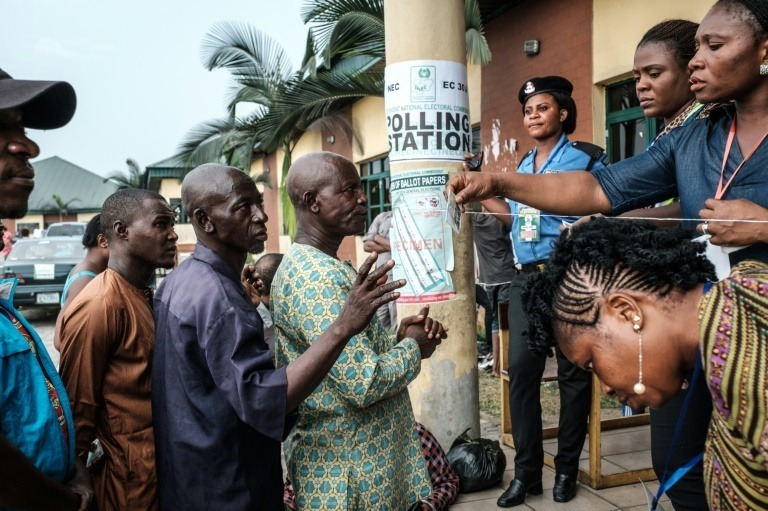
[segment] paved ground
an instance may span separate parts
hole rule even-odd
[[[516,510],[557,511],[611,511],[616,510],[639,511],[648,509],[642,487],[639,483],[622,487],[599,490],[594,490],[581,484],[576,499],[564,504],[555,503],[552,499],[552,488],[554,484],[554,470],[545,466],[543,477],[544,494],[536,497],[528,496],[525,505],[515,508]],[[602,436],[603,466],[604,472],[609,473],[650,466],[650,439],[649,430],[647,426],[606,432]],[[507,468],[502,483],[493,488],[483,491],[460,496],[450,510],[457,511],[476,511],[497,510],[496,500],[514,477],[514,450],[504,446],[504,451],[507,456]],[[45,343],[56,365],[58,365],[59,354],[53,347],[53,336],[57,310],[32,309],[21,312],[32,324]],[[500,433],[499,420],[494,417],[486,416],[481,419],[482,437],[497,439]],[[556,439],[545,441],[545,451],[552,453],[556,448]],[[582,467],[587,469],[588,453],[583,451],[581,463]],[[673,509],[666,498],[662,503],[667,511]],[[658,485],[654,482],[649,485],[655,492]]]
[[[544,466],[543,479],[544,494],[540,496],[528,496],[524,505],[513,509],[518,510],[555,511],[609,511],[618,510],[639,511],[648,509],[643,488],[640,483],[620,487],[597,490],[580,484],[576,498],[568,503],[555,503],[552,498],[555,473],[553,469]],[[604,473],[620,472],[629,469],[645,468],[650,466],[650,434],[648,426],[604,432],[602,438],[603,457],[602,462]],[[496,501],[509,484],[514,476],[514,450],[506,446],[502,446],[507,457],[507,466],[502,483],[493,488],[479,492],[460,496],[451,508],[452,511],[481,511],[503,509],[496,506]],[[482,436],[488,438],[499,438],[499,421],[494,417],[481,417]],[[545,440],[545,451],[553,455],[556,450],[556,439]],[[585,449],[582,454],[580,463],[583,469],[588,469],[588,453]],[[671,505],[665,497],[662,501],[662,506],[668,511],[672,510]],[[647,484],[654,492],[658,486],[655,481]]]

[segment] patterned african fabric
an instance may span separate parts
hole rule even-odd
[[[412,509],[427,509],[433,511],[444,511],[456,500],[459,488],[459,476],[451,466],[443,449],[432,433],[420,423],[416,421],[416,428],[420,441],[423,455],[425,459],[433,488],[432,493],[418,503],[414,505]],[[285,482],[283,501],[286,507],[292,511],[296,511],[295,494],[291,480]]]
[[[717,284],[701,299],[699,306],[702,365],[713,400],[713,411],[704,455],[704,475],[710,509],[715,510],[747,510],[768,509],[768,346],[768,265],[754,261],[746,261],[734,267],[729,278]]]
[[[298,424],[284,444],[288,475],[295,487],[297,509],[402,511],[431,493],[431,487],[406,386],[420,371],[420,352],[415,340],[407,338],[397,343],[374,317],[368,327],[350,340],[332,369],[313,393],[300,405]],[[285,365],[299,357],[332,323],[340,312],[357,273],[353,267],[308,245],[292,244],[274,277],[270,304],[277,333],[277,361],[279,366]]]

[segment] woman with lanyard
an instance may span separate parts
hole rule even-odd
[[[482,202],[487,210],[512,227],[510,234],[517,259],[521,266],[521,273],[513,277],[509,290],[509,399],[513,438],[516,447],[515,462],[515,477],[497,502],[502,508],[524,504],[526,494],[540,495],[542,490],[543,449],[540,386],[545,367],[546,357],[534,356],[528,349],[521,295],[528,274],[540,271],[544,266],[563,221],[572,222],[575,218],[543,216],[540,211],[517,202],[492,199]],[[529,79],[520,89],[518,98],[522,106],[524,124],[536,145],[520,162],[518,174],[546,174],[554,170],[567,171],[588,167],[603,168],[601,149],[589,153],[578,147],[595,148],[589,144],[570,142],[567,136],[575,131],[577,110],[571,95],[574,86],[566,78],[556,76]],[[575,367],[563,357],[558,356],[558,380],[560,391],[560,416],[558,436],[558,453],[555,459],[556,475],[553,497],[556,502],[568,502],[576,496],[578,465],[586,434],[591,392],[591,375]]]
[[[731,265],[748,258],[768,262],[768,173],[768,143],[765,139],[768,134],[768,0],[719,0],[701,22],[696,36],[697,52],[690,62],[692,90],[700,103],[734,103],[711,111],[708,119],[699,120],[667,134],[644,153],[612,165],[608,171],[598,169],[591,173],[570,172],[531,176],[518,173],[492,174],[462,172],[450,180],[448,189],[455,191],[458,204],[501,195],[556,214],[586,215],[596,212],[619,214],[679,196],[684,228],[710,235],[709,242],[716,247],[747,247],[728,254]]]
[[[605,393],[631,405],[661,407],[686,387],[705,387],[712,395],[714,406],[703,457],[707,501],[700,509],[753,511],[768,508],[768,377],[765,366],[768,355],[768,264],[748,260],[735,266],[727,279],[713,285],[714,267],[703,254],[705,248],[681,228],[661,229],[644,222],[632,222],[602,218],[574,227],[570,236],[562,235],[545,270],[532,279],[523,298],[531,327],[531,350],[547,352],[556,344],[573,363],[598,374]],[[700,454],[682,467],[675,467],[662,480],[655,501],[679,475],[702,458]],[[681,420],[674,431],[678,439],[688,434]],[[682,410],[692,413],[694,406],[689,398]],[[686,377],[693,369],[694,379]]]

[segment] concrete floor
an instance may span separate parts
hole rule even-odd
[[[544,493],[540,496],[528,496],[524,505],[513,508],[517,510],[557,511],[603,511],[624,510],[639,511],[648,509],[644,490],[641,483],[613,488],[598,490],[579,484],[577,496],[569,503],[557,503],[552,500],[555,470],[545,466],[543,473],[543,483]],[[604,474],[634,469],[651,467],[650,448],[650,431],[648,426],[603,432],[601,444],[603,454],[602,465]],[[502,446],[507,457],[507,467],[502,482],[496,487],[479,492],[460,495],[450,510],[455,511],[481,511],[503,509],[496,506],[496,501],[514,477],[514,450],[506,446]],[[481,420],[482,436],[486,438],[499,439],[499,419],[485,416]],[[555,455],[557,444],[556,438],[544,441],[545,452]],[[580,463],[583,469],[588,469],[588,453],[585,449],[582,454]],[[672,511],[672,506],[666,497],[661,501],[665,511]],[[654,481],[646,484],[655,493],[659,484]]]

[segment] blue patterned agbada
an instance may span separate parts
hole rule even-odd
[[[407,388],[420,370],[420,351],[415,340],[407,338],[399,342],[389,335],[374,315],[371,325],[351,339],[328,375],[300,407],[298,424],[284,445],[289,477],[294,482],[298,509],[402,511],[431,492],[431,484],[421,450]],[[285,256],[273,281],[271,306],[277,334],[277,359],[279,367],[295,360],[331,325],[340,312],[357,273],[349,263],[343,263],[308,245],[293,244]]]

